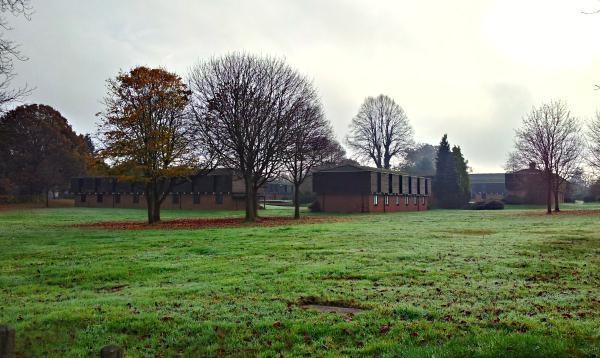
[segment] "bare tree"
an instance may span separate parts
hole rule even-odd
[[[0,111],[4,112],[7,105],[21,99],[31,91],[26,87],[14,89],[9,87],[16,74],[14,72],[14,60],[26,60],[27,58],[21,54],[18,46],[15,42],[0,35]],[[7,20],[3,15],[7,13],[11,14],[15,16],[22,15],[28,19],[32,11],[29,0],[0,0],[0,27],[6,31],[11,30]]]
[[[331,138],[326,152],[320,167],[341,165],[345,163],[350,163],[358,165],[358,163],[346,157],[346,151],[340,143],[340,142],[333,138]]]
[[[566,193],[566,184],[580,169],[580,161],[585,145],[581,133],[581,127],[578,120],[569,114],[570,113],[562,103],[563,106],[561,111],[556,110],[555,114],[562,115],[557,127],[557,133],[555,137],[555,158],[553,162],[553,171],[554,211],[559,212],[560,208],[559,194],[562,189]]]
[[[310,83],[282,60],[268,57],[260,57],[244,54],[234,53],[198,64],[190,71],[188,80],[192,95],[192,106],[196,120],[199,140],[205,142],[217,156],[221,165],[237,169],[244,178],[246,193],[246,221],[253,221],[257,220],[257,192],[265,183],[278,175],[282,167],[292,135],[293,122],[307,107],[307,100],[314,98],[314,92]]]
[[[521,127],[516,131],[515,144],[515,151],[511,153],[508,165],[514,167],[518,165],[525,165],[532,162],[541,165],[546,185],[546,195],[547,213],[552,213],[552,199],[554,194],[555,210],[559,210],[558,198],[560,189],[564,182],[573,172],[580,157],[582,145],[579,136],[579,126],[577,121],[570,113],[565,103],[561,101],[553,101],[532,110],[523,120]]]
[[[376,97],[367,97],[361,106],[358,113],[353,119],[350,128],[350,133],[346,140],[349,147],[355,151],[359,158],[373,161],[376,167],[389,169],[393,158],[402,154],[413,145],[413,130],[402,107],[395,103],[393,99],[385,95],[380,95]]]
[[[333,137],[332,131],[328,122],[324,116],[320,104],[313,91],[313,96],[307,95],[306,99],[307,105],[293,120],[292,127],[292,134],[284,161],[285,172],[283,177],[294,185],[294,219],[300,219],[299,202],[300,186],[311,173],[314,168],[325,163],[331,159],[331,154],[336,152],[338,143]]]
[[[600,112],[597,112],[595,117],[590,124],[588,130],[588,143],[589,151],[588,160],[588,164],[597,171],[600,171]]]

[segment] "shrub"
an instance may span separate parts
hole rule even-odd
[[[314,200],[308,207],[308,209],[312,212],[321,212],[322,208],[321,210],[320,202],[318,200]]]
[[[503,210],[504,208],[504,204],[502,201],[494,200],[490,200],[492,201],[482,202],[478,202],[471,205],[471,209],[474,210]]]

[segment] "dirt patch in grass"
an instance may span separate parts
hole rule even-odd
[[[479,236],[484,236],[491,235],[495,233],[495,231],[487,229],[450,229],[445,231],[441,231],[442,233],[446,233],[458,235]]]
[[[310,297],[304,297],[299,300],[299,306],[304,309],[317,311],[327,313],[336,313],[346,315],[353,315],[357,313],[361,312],[365,310],[365,306],[358,303],[354,301],[336,300],[324,300],[317,297],[312,296]]]
[[[288,217],[261,217],[257,222],[251,223],[245,222],[243,218],[212,218],[167,220],[151,225],[144,222],[113,222],[102,222],[87,224],[76,225],[76,227],[89,228],[95,228],[119,230],[137,230],[160,229],[198,229],[219,228],[242,227],[266,227],[302,224],[328,223],[333,222],[349,221],[349,218],[333,217],[303,217],[298,220]]]
[[[117,285],[115,286],[105,287],[97,289],[95,290],[98,292],[112,293],[121,291],[129,286],[127,285]]]
[[[580,216],[584,217],[591,216],[600,216],[600,210],[566,210],[558,212],[553,212],[552,214],[548,214],[543,210],[529,210],[526,212],[521,213],[518,215],[529,217],[549,217],[556,216],[563,217]]]
[[[354,314],[364,311],[361,309],[350,307],[343,307],[323,305],[312,304],[310,305],[302,305],[301,307],[304,309],[317,311],[327,313],[350,314]]]

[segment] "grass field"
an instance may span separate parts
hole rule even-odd
[[[101,347],[112,342],[124,346],[127,356],[222,355],[253,356],[297,355],[484,356],[600,356],[600,215],[583,214],[546,217],[542,210],[466,211],[439,211],[348,216],[348,221],[269,227],[246,227],[194,230],[111,230],[78,227],[74,224],[116,220],[144,220],[145,212],[137,210],[85,209],[67,208],[0,212],[0,324],[9,324],[17,329],[17,349],[20,356],[97,356]],[[163,218],[238,216],[243,213],[164,211]],[[354,313],[328,313],[303,307],[306,303],[361,309]],[[271,215],[289,215],[289,208],[266,210]],[[566,209],[600,209],[587,205]]]

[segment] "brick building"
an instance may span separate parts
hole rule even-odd
[[[493,200],[502,200],[506,194],[505,173],[483,173],[479,174],[469,174],[470,183],[471,199],[476,202],[478,201]]]
[[[547,196],[547,189],[548,185],[546,176],[544,172],[536,168],[535,164],[532,163],[528,169],[524,169],[508,173],[506,173],[506,195],[505,199],[508,203],[521,204],[536,204],[541,205],[546,204]],[[559,193],[558,197],[559,203],[564,203],[567,186],[567,182],[563,180],[563,182],[559,189]],[[554,202],[554,192],[551,198],[553,204]]]
[[[169,209],[210,209],[245,210],[245,188],[243,179],[231,169],[216,169],[207,175],[191,177],[172,188],[161,207]],[[71,179],[71,193],[75,195],[75,205],[79,207],[134,208],[146,208],[143,185],[118,180],[116,177],[81,177]],[[264,198],[261,191],[259,193],[259,201]]]
[[[431,182],[429,178],[409,176],[397,171],[352,165],[344,165],[317,171],[313,174],[313,188],[322,211],[329,212],[386,212],[427,210],[431,191]]]

